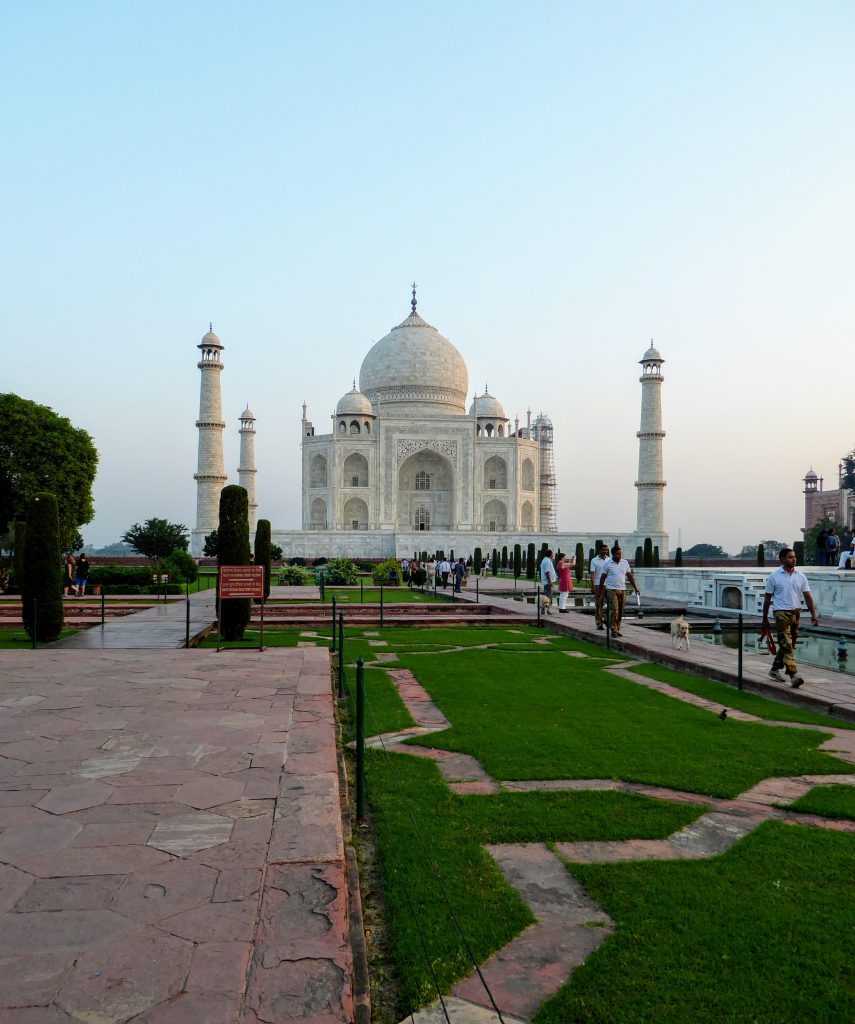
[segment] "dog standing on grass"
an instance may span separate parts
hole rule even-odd
[[[689,633],[691,628],[689,622],[681,615],[671,622],[670,631],[672,647],[676,649],[690,649]]]

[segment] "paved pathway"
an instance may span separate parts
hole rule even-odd
[[[187,625],[186,620],[187,608],[185,600],[171,600],[121,618],[109,620],[102,626],[94,626],[54,643],[51,647],[66,650],[173,649],[185,647]],[[216,619],[215,602],[215,591],[209,590],[190,595],[190,634],[191,638],[210,626]]]
[[[429,748],[406,746],[405,739],[446,729],[450,724],[409,670],[387,670],[417,725],[412,728],[367,739],[367,745],[434,760],[450,789],[459,793],[520,792],[538,790],[614,790],[640,794],[652,798],[695,804],[706,809],[695,821],[663,840],[557,843],[554,852],[544,843],[495,845],[485,847],[531,909],[537,920],[454,988],[452,994],[410,1016],[414,1024],[440,1024],[447,1017],[455,1024],[484,1024],[497,1020],[496,1005],[507,1023],[529,1021],[542,1003],[568,981],[574,971],[614,931],[614,923],[564,868],[561,860],[582,863],[647,860],[705,859],[725,852],[769,818],[855,834],[855,822],[790,811],[785,807],[818,785],[854,785],[855,773],[765,779],[732,801],[613,779],[570,779],[523,782],[493,780],[473,756]],[[603,666],[608,671],[718,714],[723,706],[627,671],[624,665]],[[819,727],[832,735],[819,748],[855,764],[855,730]],[[768,721],[730,708],[730,718],[778,727],[817,728],[794,723]],[[577,658],[581,652],[566,652]]]
[[[56,1024],[64,1022],[159,1024],[284,1024],[291,1021],[338,1024],[353,1020],[352,958],[347,936],[347,897],[329,658],[324,649],[302,648],[259,652],[43,650],[0,654],[0,1020],[5,1024]]]

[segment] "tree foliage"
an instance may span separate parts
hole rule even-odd
[[[473,562],[473,571],[475,575],[480,574],[482,563],[482,551],[481,547],[476,547],[474,551]]]
[[[26,506],[37,494],[52,493],[57,500],[59,539],[62,550],[71,550],[78,527],[91,521],[94,515],[92,488],[99,456],[88,432],[73,426],[69,420],[56,414],[52,409],[12,394],[1,394],[0,399],[0,533],[5,533],[10,523],[16,519],[24,519]]]
[[[575,559],[574,574],[577,584],[581,583],[585,570],[585,565],[584,546],[582,542],[577,542],[575,549]]]
[[[270,555],[272,561],[278,562],[282,560],[283,554],[283,550],[281,546],[275,544],[271,544]]]
[[[176,547],[162,564],[162,571],[169,576],[170,582],[185,582],[190,583],[195,582],[198,576],[198,566],[192,556],[186,550]]]
[[[264,567],[264,601],[268,599],[270,594],[271,572],[271,524],[269,520],[261,519],[257,522],[254,544],[254,565]]]
[[[187,526],[170,523],[165,519],[155,517],[146,521],[143,525],[135,523],[120,538],[141,555],[153,559],[165,559],[176,549],[186,550],[188,546]]]
[[[520,543],[513,546],[513,575],[515,579],[520,577],[522,569],[522,552]]]
[[[218,568],[224,566],[248,566],[250,562],[248,511],[248,497],[245,489],[237,485],[230,485],[223,488],[220,495],[218,535]],[[232,598],[220,601],[220,632],[226,640],[241,640],[251,617],[251,599]]]
[[[764,539],[760,543],[763,547],[766,558],[770,560],[777,559],[779,552],[785,547],[791,546],[788,542],[771,539]],[[742,559],[756,560],[758,556],[758,544],[744,546],[736,557]]]
[[[846,489],[855,491],[855,449],[842,458],[843,469],[842,486]]]
[[[720,546],[709,543],[699,543],[684,551],[684,556],[714,558],[725,559],[729,557],[728,553]]]
[[[674,562],[674,567],[683,567],[683,551],[682,547],[677,546]]]
[[[218,531],[215,529],[205,536],[203,546],[203,555],[206,557],[217,557],[218,553],[217,545]]]
[[[62,574],[58,505],[55,495],[49,491],[32,495],[25,509],[27,526],[24,535],[22,594],[22,618],[25,629],[31,638],[35,635],[38,641],[51,642],[58,638],[63,627]]]
[[[526,574],[527,578],[533,580],[535,577],[536,564],[535,566],[535,544],[530,542],[527,546],[526,561]]]
[[[653,543],[651,537],[646,537],[644,541],[643,550],[643,555],[644,559],[643,564],[644,568],[652,568],[654,560]]]
[[[329,560],[323,567],[325,585],[341,585],[352,586],[358,584],[358,570],[356,565],[349,559],[345,557],[337,557]]]

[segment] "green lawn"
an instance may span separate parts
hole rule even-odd
[[[444,597],[441,590],[435,598],[432,590],[423,592],[419,589],[410,589],[405,586],[383,588],[383,604],[418,603],[426,602],[435,603],[441,600],[444,604],[450,600],[450,591]],[[361,593],[359,587],[347,588],[331,587],[327,586],[325,590],[325,604],[331,603],[331,599],[334,595],[338,604],[380,604],[380,588],[365,586]]]
[[[855,949],[855,887],[850,883],[854,836],[771,822],[722,856],[703,861],[572,866],[572,870],[617,923],[617,931],[537,1015],[537,1024],[568,1022],[756,1024],[855,1021],[850,963]],[[602,649],[551,635],[549,646],[532,643],[544,634],[534,628],[366,629],[346,642],[346,659],[395,651],[454,724],[419,741],[424,745],[472,753],[495,778],[613,777],[732,797],[768,776],[848,771],[847,764],[817,750],[826,732],[720,720],[714,715],[605,672]],[[380,867],[391,947],[398,961],[399,1017],[436,998],[428,958],[445,993],[472,969],[422,846],[426,846],[477,959],[482,962],[530,923],[530,912],[503,878],[482,844],[663,838],[697,818],[704,808],[608,792],[567,792],[458,796],[449,790],[432,761],[368,750],[367,790]],[[413,723],[386,671],[369,668],[366,672],[366,733],[403,729]],[[854,787],[820,787],[794,806],[852,817],[855,803]],[[778,719],[787,708],[749,693],[750,711]],[[690,688],[701,681],[675,673],[667,681]],[[371,647],[363,633],[378,633],[388,646]],[[348,665],[352,723],[354,673]],[[600,657],[570,658],[562,648]],[[476,649],[486,642],[501,645],[496,649]],[[722,687],[730,705],[735,691]]]
[[[726,706],[752,714],[764,719],[830,726],[851,729],[855,728],[855,723],[799,708],[789,704],[772,700],[744,690],[740,691],[734,686],[694,676],[662,666],[646,664],[631,668],[634,673],[670,684],[680,689]]]
[[[719,720],[717,716],[605,672],[601,661],[571,658],[550,650],[522,657],[491,650],[457,652],[432,659],[403,653],[399,662],[414,673],[453,724],[451,729],[411,742],[473,754],[493,777],[500,780],[580,778],[616,778],[732,798],[768,776],[845,772],[840,761],[815,749],[828,737],[824,732]]]
[[[572,865],[570,870],[617,923],[617,932],[586,961],[569,983],[536,1014],[535,1024],[779,1024],[841,1024],[855,1020],[855,989],[852,966],[855,953],[855,887],[852,883],[853,845],[852,836],[768,822],[723,855],[708,861],[595,865]]]
[[[384,879],[385,904],[405,1003],[400,1008],[402,1015],[436,997],[426,959],[428,955],[444,992],[472,969],[461,938],[452,924],[425,850],[435,863],[462,928],[479,962],[512,939],[533,917],[483,847],[483,843],[557,840],[616,839],[635,837],[662,838],[696,818],[698,809],[619,793],[547,793],[458,796],[451,793],[432,762],[368,750],[366,771],[367,791]],[[425,937],[427,955],[419,939],[419,927]]]
[[[295,628],[283,629],[274,627],[264,629],[264,647],[296,647],[301,638],[300,630]],[[245,629],[244,639],[236,641],[229,641],[221,640],[221,648],[258,647],[260,631],[254,627]],[[197,645],[200,649],[217,648],[217,636],[215,631]],[[327,646],[328,642],[314,640],[314,642]],[[309,641],[313,638],[305,638]]]
[[[2,627],[0,630],[0,650],[19,650],[32,648],[32,642],[30,638],[22,628],[16,628]],[[61,633],[59,639],[63,639],[74,634],[79,630],[73,629],[64,629]],[[40,640],[38,646],[43,646]]]
[[[844,785],[816,786],[807,794],[788,806],[790,809],[812,813],[834,818],[851,819],[855,820],[855,778],[852,786]]]

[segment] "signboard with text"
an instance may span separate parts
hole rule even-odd
[[[219,570],[219,595],[221,599],[240,598],[264,598],[264,570],[262,566],[221,566]]]

